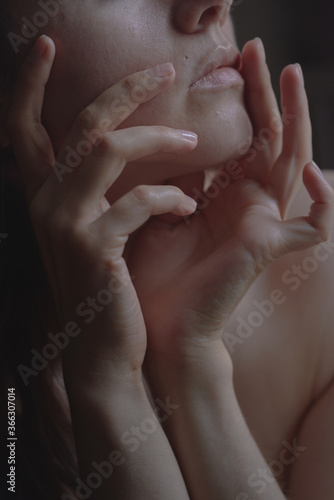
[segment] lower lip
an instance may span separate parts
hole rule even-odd
[[[211,72],[207,74],[190,86],[190,90],[201,89],[227,89],[240,86],[244,84],[244,80],[239,72],[233,68],[229,67],[221,67],[223,68],[218,68]]]

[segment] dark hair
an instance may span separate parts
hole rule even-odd
[[[12,84],[15,78],[16,68],[15,54],[9,40],[8,36],[7,36],[10,31],[10,24],[11,18],[9,10],[9,0],[0,0],[0,65],[1,69],[0,80],[0,97]]]
[[[0,150],[0,265],[0,331],[1,415],[1,424],[3,435],[7,436],[7,408],[4,403],[7,399],[9,388],[14,387],[16,399],[16,498],[20,500],[44,500],[59,499],[62,493],[74,494],[74,481],[78,474],[69,414],[61,374],[59,374],[54,363],[50,362],[44,370],[29,378],[29,384],[26,385],[18,370],[19,365],[30,367],[33,347],[40,353],[51,327],[49,320],[52,315],[51,295],[36,240],[29,217],[27,204],[19,189],[4,177],[4,165],[14,160],[11,148]],[[10,32],[11,22],[9,10],[9,0],[0,0],[0,97],[14,85],[16,74],[16,65],[15,54],[6,35]],[[9,472],[7,447],[2,447],[4,471]],[[7,483],[3,482],[0,491],[0,498],[10,498]]]

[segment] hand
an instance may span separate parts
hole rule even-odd
[[[164,218],[154,218],[140,233],[135,244],[135,251],[129,265],[132,273],[136,275],[135,285],[140,299],[148,331],[148,360],[157,357],[196,357],[202,351],[220,352],[222,330],[224,323],[257,276],[268,264],[289,252],[305,249],[327,239],[333,220],[333,192],[318,169],[312,165],[311,128],[306,95],[300,70],[294,65],[284,68],[281,80],[282,122],[273,92],[261,41],[247,42],[243,52],[243,75],[246,82],[245,98],[254,129],[254,147],[239,160],[236,170],[240,174],[237,179],[231,175],[227,186],[221,171],[217,176],[218,195],[210,198],[199,214],[173,224]],[[285,214],[301,184],[301,177],[313,201],[309,215],[291,220],[285,220]],[[170,181],[192,195],[194,186],[201,188],[203,179],[199,176]],[[267,137],[270,131],[270,140],[260,142],[263,137]],[[219,180],[226,184],[219,188]]]
[[[115,131],[117,127],[134,111],[133,107],[119,117],[111,106],[113,100],[130,93],[134,87],[146,85],[147,101],[164,90],[173,82],[175,75],[172,66],[165,78],[143,71],[132,75],[107,90],[79,115],[56,159],[48,134],[41,122],[44,88],[48,80],[55,54],[55,46],[49,38],[42,36],[36,43],[32,53],[24,63],[19,75],[8,120],[8,128],[17,161],[24,181],[29,211],[54,296],[60,325],[64,325],[71,321],[77,323],[80,329],[63,352],[63,364],[66,383],[77,381],[82,385],[105,381],[111,376],[127,376],[135,373],[141,380],[141,368],[146,348],[146,329],[140,306],[123,255],[124,247],[130,233],[139,228],[150,216],[167,212],[181,215],[192,213],[197,205],[174,186],[138,186],[110,206],[106,198],[106,193],[129,162],[157,152],[184,153],[194,148],[196,144],[179,131],[163,127],[138,127]],[[92,141],[91,152],[81,159],[81,164],[71,169],[66,159],[68,145],[75,149],[83,137],[82,130],[100,131]],[[109,123],[106,128],[101,129],[101,123]]]

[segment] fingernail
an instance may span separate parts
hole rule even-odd
[[[32,61],[36,61],[41,58],[44,54],[46,50],[47,47],[46,42],[47,38],[45,35],[41,35],[36,41],[28,55],[28,59]]]
[[[263,42],[261,38],[260,37],[256,37],[255,39],[254,37],[254,42],[255,40],[257,44],[260,51],[264,58],[265,61],[266,59],[266,55]]]
[[[182,130],[176,130],[176,132],[180,134],[184,139],[192,143],[196,143],[198,139],[198,138],[197,134],[188,131]]]
[[[155,66],[157,67],[152,68],[147,71],[150,76],[155,77],[159,77],[161,78],[166,77],[172,74],[173,70],[174,69],[172,64],[170,63],[165,63],[163,64]]]
[[[323,177],[323,174],[321,170],[317,164],[313,161],[312,160],[312,165],[314,169],[317,173],[319,175],[322,177]]]
[[[304,85],[304,80],[303,71],[301,65],[298,63],[295,64],[297,72],[297,73],[300,77],[302,81],[303,85]]]
[[[186,201],[182,203],[182,207],[183,207],[187,210],[192,210],[193,213],[197,208],[197,202],[192,198],[186,195]]]

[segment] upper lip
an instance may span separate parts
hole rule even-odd
[[[241,57],[239,52],[236,48],[232,46],[227,48],[226,46],[220,45],[215,48],[215,49],[208,53],[200,60],[195,72],[195,79],[190,86],[194,85],[197,81],[201,79],[216,69],[223,67],[231,67],[239,71],[240,67]]]

